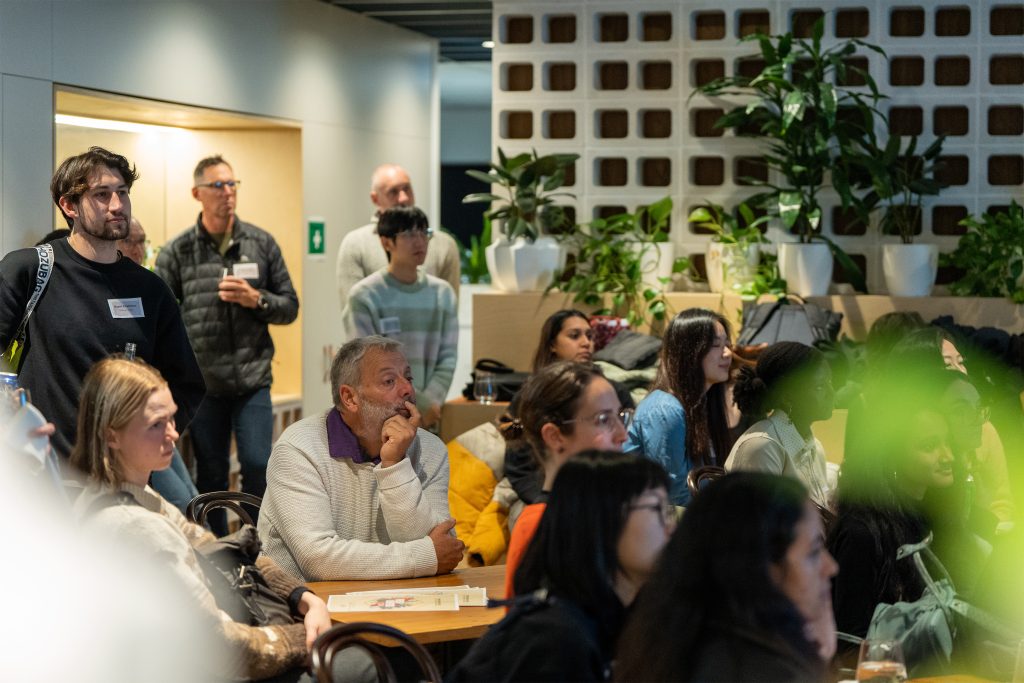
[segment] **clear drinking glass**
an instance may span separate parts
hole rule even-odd
[[[492,373],[477,371],[474,384],[474,397],[479,403],[486,405],[493,404],[495,400],[497,391]]]
[[[857,681],[863,683],[902,683],[907,680],[907,672],[904,658],[900,644],[896,640],[865,639],[861,644],[856,676]]]

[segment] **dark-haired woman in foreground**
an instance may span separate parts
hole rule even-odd
[[[667,476],[661,467],[647,460],[614,452],[586,451],[564,464],[557,475],[544,517],[515,577],[516,601],[508,615],[484,635],[450,674],[448,681],[607,681],[613,648],[629,606],[651,572],[675,525],[675,511],[667,499]]]
[[[825,664],[836,650],[831,608],[830,581],[838,566],[823,546],[820,516],[800,483],[794,479],[761,473],[741,472],[727,475],[711,484],[688,506],[677,531],[665,549],[659,567],[638,598],[621,637],[614,672],[618,681],[812,681],[825,679]]]
[[[793,477],[804,483],[816,505],[827,508],[830,504],[830,492],[825,455],[821,444],[811,431],[812,422],[828,419],[832,415],[834,394],[831,382],[831,371],[823,353],[799,342],[777,342],[762,353],[755,366],[742,366],[733,389],[734,400],[745,417],[757,420],[735,443],[725,465],[728,471],[758,471]]]
[[[725,400],[725,384],[729,378],[731,364],[730,331],[728,322],[720,314],[705,309],[693,308],[682,311],[670,322],[664,335],[659,366],[653,390],[638,406],[624,451],[642,455],[659,463],[667,470],[671,479],[670,498],[674,505],[685,505],[690,501],[686,480],[690,469],[704,465],[723,465],[731,447]]]

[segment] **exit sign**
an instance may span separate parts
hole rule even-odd
[[[323,255],[325,252],[325,225],[322,220],[312,219],[308,221],[308,255]]]

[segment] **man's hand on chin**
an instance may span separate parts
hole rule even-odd
[[[416,435],[417,430],[421,423],[421,416],[414,402],[406,401],[404,405],[409,417],[397,413],[382,424],[380,456],[381,460],[381,467],[390,467],[404,459],[406,452]]]

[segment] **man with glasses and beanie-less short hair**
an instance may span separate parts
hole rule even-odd
[[[377,230],[388,260],[387,267],[363,279],[352,288],[343,316],[343,332],[345,341],[369,335],[379,335],[401,341],[411,369],[423,426],[429,428],[439,423],[441,410],[454,374],[457,353],[458,329],[455,293],[447,282],[418,270],[426,259],[432,235],[425,213],[415,207],[395,207],[380,213]]]
[[[192,195],[203,206],[195,224],[162,248],[155,267],[180,303],[186,327],[204,376],[208,392],[189,430],[196,456],[197,486],[201,493],[228,489],[229,453],[232,431],[235,436],[244,492],[262,497],[266,486],[266,467],[272,443],[271,366],[274,348],[268,329],[269,324],[289,324],[297,318],[299,302],[278,245],[269,233],[236,217],[235,210],[241,181],[235,178],[232,167],[220,155],[203,158],[195,168]],[[213,531],[222,536],[227,530],[223,511],[215,511],[209,518]]]
[[[116,353],[131,352],[157,369],[166,379],[178,410],[175,417],[179,429],[187,426],[202,399],[205,386],[176,303],[166,285],[157,276],[118,253],[117,242],[128,237],[131,218],[130,191],[138,175],[126,157],[96,146],[86,152],[64,160],[52,177],[50,188],[52,197],[71,229],[67,236],[53,240],[50,277],[28,322],[18,381],[31,392],[32,403],[57,427],[51,445],[66,459],[76,439],[79,394],[83,378],[94,363]],[[35,248],[13,250],[0,261],[0,348],[6,348],[24,318],[28,302],[34,291],[41,260]]]

